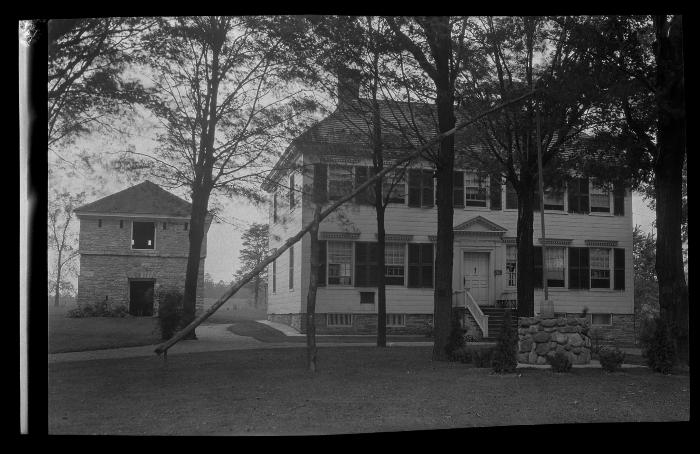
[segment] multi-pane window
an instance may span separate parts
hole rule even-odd
[[[508,287],[517,287],[517,246],[507,246],[506,251],[506,282]]]
[[[564,276],[565,271],[564,262],[564,248],[548,246],[545,253],[546,265],[544,274],[547,280],[548,287],[564,287],[565,283]],[[542,263],[542,246],[536,246],[533,248],[534,260],[534,284],[536,288],[543,288],[542,280],[543,276]]]
[[[404,204],[406,196],[406,187],[405,174],[398,172],[389,172],[383,178],[382,186],[383,184],[382,195],[385,199],[389,193],[388,203]]]
[[[353,176],[352,167],[350,166],[332,165],[328,167],[328,196],[330,200],[337,200],[353,191]]]
[[[590,192],[590,212],[597,212],[610,213],[610,195],[608,190],[602,187],[592,184]]]
[[[385,285],[404,285],[405,269],[405,244],[399,243],[385,243]]]
[[[474,172],[467,172],[465,176],[465,186],[466,206],[486,207],[487,187],[487,181],[481,174]]]
[[[375,292],[360,292],[360,304],[374,304],[374,303],[375,297],[374,299]]]
[[[514,187],[510,182],[506,182],[506,209],[518,209],[518,197]]]
[[[352,285],[352,250],[353,242],[328,241],[327,245],[328,257],[328,285]]]
[[[610,288],[610,250],[606,248],[590,248],[590,282],[591,288]]]
[[[568,182],[568,213],[576,213],[587,214],[589,211],[589,182],[588,178],[575,178]]]
[[[433,288],[433,265],[434,261],[433,252],[433,243],[408,243],[408,287],[422,287]]]
[[[386,326],[389,327],[403,327],[406,325],[405,320],[405,314],[386,314]]]
[[[352,326],[352,314],[330,313],[327,316],[327,326]]]
[[[408,205],[412,207],[433,207],[435,202],[434,189],[433,170],[427,169],[410,169],[408,172]]]
[[[544,195],[544,206],[545,210],[564,210],[564,190],[557,188],[545,188]]]
[[[546,263],[546,275],[548,287],[564,287],[565,280],[564,275],[565,271],[564,262],[564,247],[548,247],[545,249]]]

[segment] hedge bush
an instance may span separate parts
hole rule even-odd
[[[547,360],[551,366],[552,370],[555,372],[562,373],[569,372],[572,367],[572,363],[569,357],[570,356],[563,352],[558,352],[553,355],[548,355]]]
[[[471,355],[472,363],[475,367],[482,368],[491,368],[493,363],[494,352],[494,348],[478,348],[471,350]]]
[[[498,373],[509,373],[515,371],[518,363],[517,355],[518,341],[518,335],[512,324],[511,311],[507,309],[504,315],[503,324],[497,340],[497,344],[494,351],[492,366],[494,371]]]
[[[643,354],[646,358],[647,364],[652,370],[666,374],[670,373],[676,360],[676,351],[667,326],[665,322],[659,317],[644,321],[649,325],[642,328],[643,335],[641,339],[642,344]]]
[[[85,304],[72,309],[66,313],[66,317],[73,318],[100,317],[126,317],[128,314],[128,308],[124,305],[119,305],[112,307],[108,300],[104,300],[93,304]]]
[[[172,337],[181,325],[183,313],[183,295],[181,291],[172,289],[168,289],[159,291],[158,298],[159,302],[158,317],[162,340],[167,340]]]
[[[458,313],[453,313],[452,315],[451,328],[447,344],[445,347],[445,351],[449,360],[454,361],[458,360],[455,356],[456,352],[464,347],[466,330],[461,325]]]
[[[616,348],[605,347],[600,349],[598,354],[600,363],[603,369],[608,372],[614,372],[620,369],[625,357],[625,353]]]

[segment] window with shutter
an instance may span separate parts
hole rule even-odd
[[[328,252],[327,256],[328,266],[328,285],[352,285],[352,250],[353,246],[352,242],[328,241],[327,246]]]
[[[408,205],[411,207],[421,207],[421,171],[417,169],[410,169],[408,172]]]
[[[385,285],[398,285],[403,286],[405,282],[405,243],[385,243]]]
[[[611,213],[610,200],[610,194],[608,190],[603,187],[599,186],[595,184],[592,184],[589,197],[590,197],[590,211],[592,212]]]
[[[433,170],[422,170],[421,187],[422,198],[421,203],[421,207],[433,207],[435,198],[434,193],[434,189]]]
[[[406,188],[405,173],[398,171],[397,171],[387,173],[383,179],[383,197],[386,198],[388,194],[388,203],[401,204],[405,204],[406,194]]]
[[[556,188],[550,187],[545,187],[544,196],[544,206],[545,210],[553,210],[564,211],[564,193],[563,189]]]
[[[610,249],[604,248],[590,248],[589,252],[590,256],[590,287],[608,289],[610,288]]]
[[[337,200],[353,191],[353,168],[349,166],[330,165],[328,168],[328,196],[329,200]]]
[[[466,197],[466,206],[481,207],[486,207],[486,195],[485,178],[480,174],[476,172],[467,172],[466,175],[465,189]]]
[[[433,288],[433,243],[408,243],[408,287],[418,287]]]
[[[376,286],[377,280],[377,242],[355,242],[355,287],[367,287]]]

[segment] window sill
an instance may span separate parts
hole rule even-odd
[[[610,213],[600,212],[589,212],[588,214],[591,216],[611,217],[615,216],[614,215]]]

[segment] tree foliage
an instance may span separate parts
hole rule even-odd
[[[75,289],[71,279],[77,275],[77,269],[75,261],[78,255],[78,233],[75,227],[73,210],[83,204],[85,200],[85,193],[74,194],[54,190],[50,195],[48,208],[47,240],[49,251],[50,266],[49,279],[49,292],[54,294],[54,305],[58,307],[60,295],[73,293]]]
[[[258,266],[269,253],[269,224],[254,223],[242,234],[242,247],[239,252],[239,267],[235,274],[234,279],[239,279],[246,274]],[[267,283],[267,270],[257,274],[253,280],[254,296],[254,304],[257,308],[259,300],[259,292],[264,289]]]

